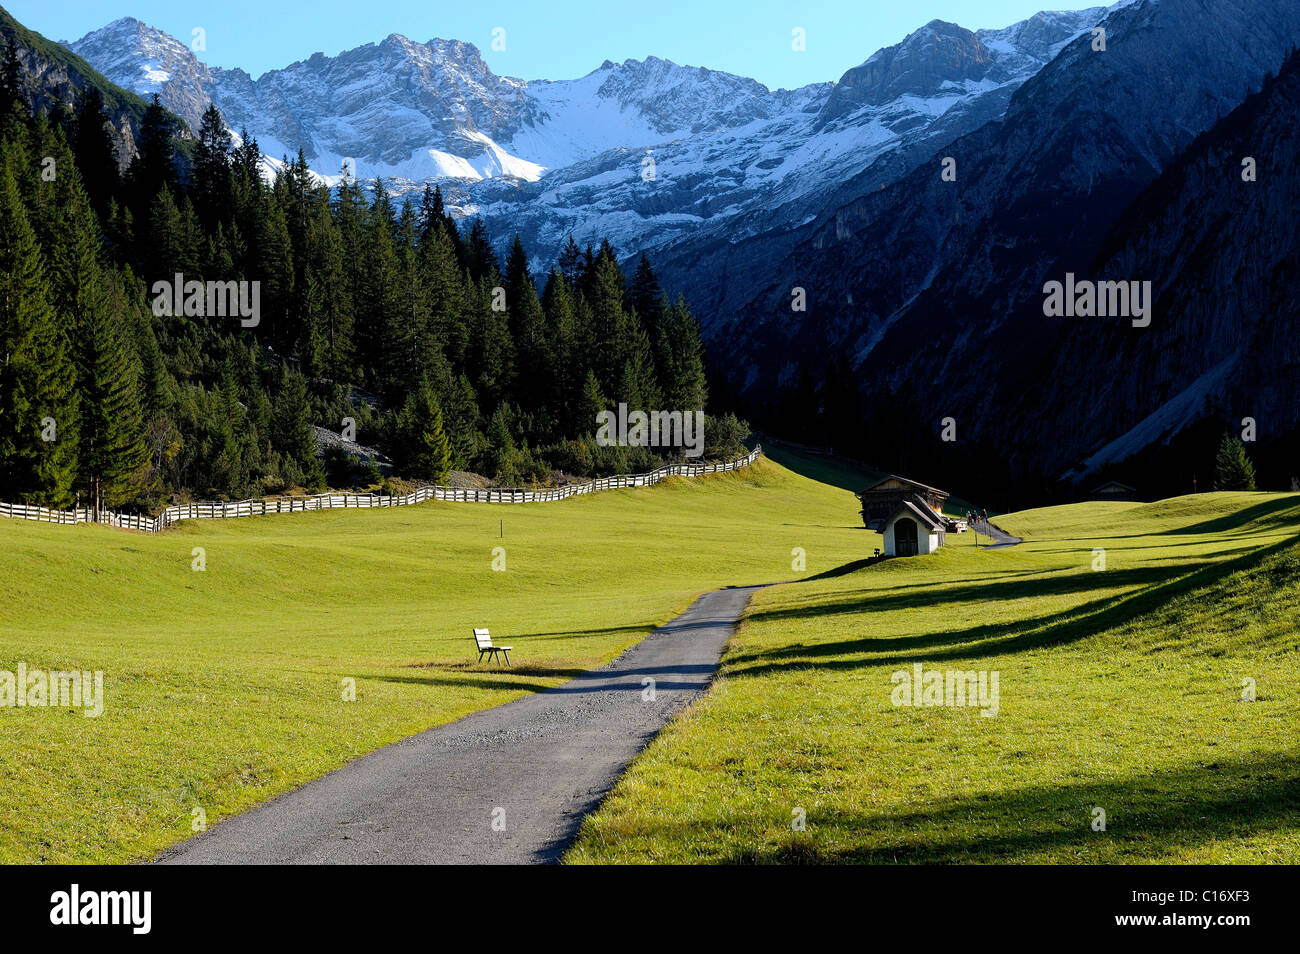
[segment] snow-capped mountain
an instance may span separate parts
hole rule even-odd
[[[201,114],[211,100],[212,79],[206,67],[199,62],[189,47],[170,35],[130,18],[123,18],[85,36],[77,43],[64,45],[79,55],[114,83],[148,98],[157,92],[166,108],[185,119],[195,131]]]
[[[537,178],[542,167],[507,153],[495,140],[511,136],[535,107],[523,96],[527,83],[495,76],[471,44],[439,40],[420,45],[396,34],[331,58],[320,54],[254,79],[241,69],[208,68],[184,42],[132,18],[122,18],[68,46],[89,62],[100,64],[114,82],[145,95],[157,94],[162,104],[196,129],[209,102],[216,102],[233,133],[246,130],[256,138],[272,166],[301,149],[313,170],[330,182],[339,175],[345,158],[353,175],[420,181],[427,179],[476,179],[497,175]]]
[[[196,127],[208,102],[216,102],[232,131],[249,130],[269,156],[278,159],[302,149],[313,171],[328,179],[338,175],[344,158],[358,177],[396,179],[399,188],[428,180],[477,180],[499,176],[533,182],[547,169],[564,166],[609,149],[651,144],[771,117],[801,97],[781,91],[774,94],[753,80],[711,70],[686,68],[658,58],[605,65],[578,80],[526,82],[493,74],[472,44],[437,39],[421,44],[396,34],[330,58],[320,54],[254,79],[241,69],[207,68],[182,41],[131,18],[124,17],[68,46],[103,69],[117,82],[144,95],[158,94],[163,105]]]
[[[609,150],[549,172],[537,182],[484,182],[458,195],[464,209],[482,216],[491,229],[520,233],[527,245],[544,253],[554,249],[572,234],[580,244],[608,236],[625,255],[647,250],[658,262],[676,256],[696,271],[714,251],[756,237],[777,236],[814,218],[830,197],[847,183],[876,188],[893,181],[945,144],[1004,114],[1013,92],[1074,38],[1091,29],[1105,14],[1105,7],[1066,13],[1043,13],[1005,30],[975,32],[936,20],[831,83],[772,93],[749,107],[756,115],[737,124]],[[720,283],[691,282],[693,287],[712,284],[694,303],[707,310]],[[653,159],[653,180],[646,177],[646,159]]]
[[[234,133],[245,129],[258,140],[271,168],[301,149],[312,170],[328,182],[336,182],[344,162],[359,179],[381,176],[398,193],[439,180],[456,212],[481,215],[505,235],[516,230],[544,261],[571,234],[580,242],[608,236],[623,254],[655,250],[725,228],[729,240],[808,221],[832,189],[871,168],[883,184],[908,171],[915,158],[1003,113],[1014,89],[1040,69],[1065,43],[1100,20],[1103,7],[1068,13],[1045,13],[1003,30],[974,32],[936,20],[846,73],[839,81],[774,91],[751,79],[656,58],[610,63],[574,80],[527,81],[494,75],[471,44],[438,39],[420,44],[396,34],[330,58],[320,53],[254,79],[241,69],[208,68],[185,42],[130,18],[120,19],[68,45],[112,80],[144,95],[158,93],[162,104],[196,127],[208,102],[216,102]]]

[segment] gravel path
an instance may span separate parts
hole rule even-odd
[[[736,587],[703,595],[685,612],[604,667],[582,675],[561,686],[462,719],[377,750],[321,778],[221,824],[160,855],[161,863],[529,863],[557,861],[585,814],[594,809],[626,767],[664,725],[708,688],[735,624],[756,587]],[[647,679],[654,679],[653,700],[647,698]]]

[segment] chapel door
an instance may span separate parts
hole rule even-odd
[[[917,556],[919,551],[918,540],[918,528],[916,523],[912,518],[901,517],[894,524],[895,553],[899,556]]]

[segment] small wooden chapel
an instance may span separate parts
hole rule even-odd
[[[884,538],[883,555],[890,557],[929,554],[945,544],[946,533],[966,531],[966,521],[943,515],[943,506],[950,494],[936,488],[890,474],[856,494],[862,504],[861,515],[866,528],[882,534]]]

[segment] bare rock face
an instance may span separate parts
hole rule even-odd
[[[353,173],[392,174],[406,169],[423,151],[440,150],[453,157],[481,157],[487,139],[507,137],[535,112],[524,96],[525,83],[494,76],[471,44],[437,39],[421,45],[396,34],[331,58],[320,54],[254,79],[241,69],[208,68],[182,41],[132,18],[123,18],[68,45],[71,50],[98,64],[112,80],[144,95],[158,94],[162,104],[196,128],[207,105],[216,103],[233,132],[247,129],[273,161],[302,151],[316,171],[326,177],[338,175],[341,158],[351,158]],[[444,170],[433,164],[429,172],[463,172],[452,163]]]
[[[200,118],[210,99],[211,74],[185,43],[132,18],[122,18],[91,34],[69,47],[115,83],[148,99],[154,94],[159,94],[161,104],[186,122],[192,130],[197,130]]]
[[[120,167],[124,171],[136,153],[135,140],[147,104],[137,96],[114,85],[83,59],[27,30],[0,8],[0,34],[15,44],[18,60],[24,73],[29,105],[37,112],[72,106],[83,89],[93,86],[100,89]]]
[[[1006,82],[1011,76],[1009,71],[1001,67],[976,34],[955,24],[935,20],[908,37],[904,42],[876,53],[860,66],[846,72],[837,85],[819,117],[819,123],[825,124],[864,105],[880,106],[904,95],[937,96],[950,86],[990,79],[995,83]]]
[[[740,384],[758,390],[781,378],[802,355],[849,354],[870,402],[908,393],[918,426],[952,415],[972,443],[1003,448],[1012,475],[1047,480],[1088,472],[1120,451],[1133,452],[1176,431],[1181,405],[1172,405],[1126,445],[1093,460],[1105,444],[1136,428],[1197,381],[1203,392],[1185,396],[1189,418],[1227,389],[1202,378],[1231,356],[1258,321],[1273,320],[1244,306],[1228,265],[1246,248],[1272,262],[1272,252],[1252,239],[1218,261],[1224,269],[1207,282],[1177,249],[1188,223],[1204,220],[1167,209],[1163,229],[1145,225],[1146,254],[1097,260],[1097,254],[1126,208],[1282,63],[1300,39],[1300,7],[1257,0],[1234,0],[1219,6],[1211,29],[1198,3],[1140,0],[1114,10],[1106,19],[1107,50],[1099,53],[1086,35],[1072,42],[1014,94],[1004,117],[954,141],[888,188],[843,194],[795,236],[785,256],[756,270],[749,300],[726,310],[710,330],[715,347],[723,345]],[[1157,290],[1154,323],[1169,308],[1187,327],[1100,340],[1096,321],[1048,319],[1043,314],[1043,285],[1069,271],[1100,280],[1152,280]],[[1241,198],[1217,193],[1203,200],[1223,213],[1216,226],[1205,221],[1199,256],[1207,256],[1213,239],[1233,243],[1239,224],[1226,211]],[[790,316],[790,288],[807,289],[807,315]],[[1272,376],[1277,362],[1256,345],[1257,375]],[[955,157],[957,181],[943,181],[939,157]],[[1300,409],[1275,420],[1279,432],[1295,426]],[[1078,392],[1085,379],[1098,395],[1091,403]],[[1201,294],[1214,303],[1195,313]],[[1072,373],[1054,359],[1064,352]]]
[[[483,152],[482,136],[506,140],[530,114],[523,83],[495,76],[471,44],[436,39],[420,45],[394,33],[378,44],[369,44],[331,58],[320,54],[253,80],[241,71],[216,71],[212,96],[234,129],[246,127],[257,137],[280,143],[293,152],[301,147],[309,161],[327,156],[344,156],[381,165],[398,166],[423,149],[443,149],[455,155],[475,156]],[[338,169],[319,169],[324,174],[335,174]]]
[[[600,71],[603,77],[596,94],[599,99],[616,102],[624,112],[631,112],[643,117],[650,127],[661,135],[696,134],[739,127],[758,119],[768,119],[783,109],[788,98],[772,92],[754,80],[704,68],[682,67],[668,60],[651,56],[643,61],[629,59],[618,65],[606,61]]]
[[[1037,454],[1048,470],[1083,479],[1173,436],[1202,414],[1217,415],[1238,429],[1245,418],[1254,421],[1261,440],[1280,437],[1300,425],[1300,342],[1294,327],[1300,293],[1300,231],[1293,220],[1300,203],[1300,134],[1294,119],[1300,109],[1300,55],[1292,55],[1275,79],[1199,138],[1118,219],[1090,267],[1090,274],[1147,276],[1153,283],[1151,326],[1139,329],[1120,319],[1062,326],[1038,376],[1048,416],[1091,449],[1087,456],[1061,454],[1050,444]],[[1109,356],[1123,361],[1123,373],[1108,374],[1108,401],[1068,402],[1065,395],[1083,393],[1098,380],[1098,360],[1089,356]],[[1293,461],[1293,472],[1282,476],[1300,476],[1300,461]]]

